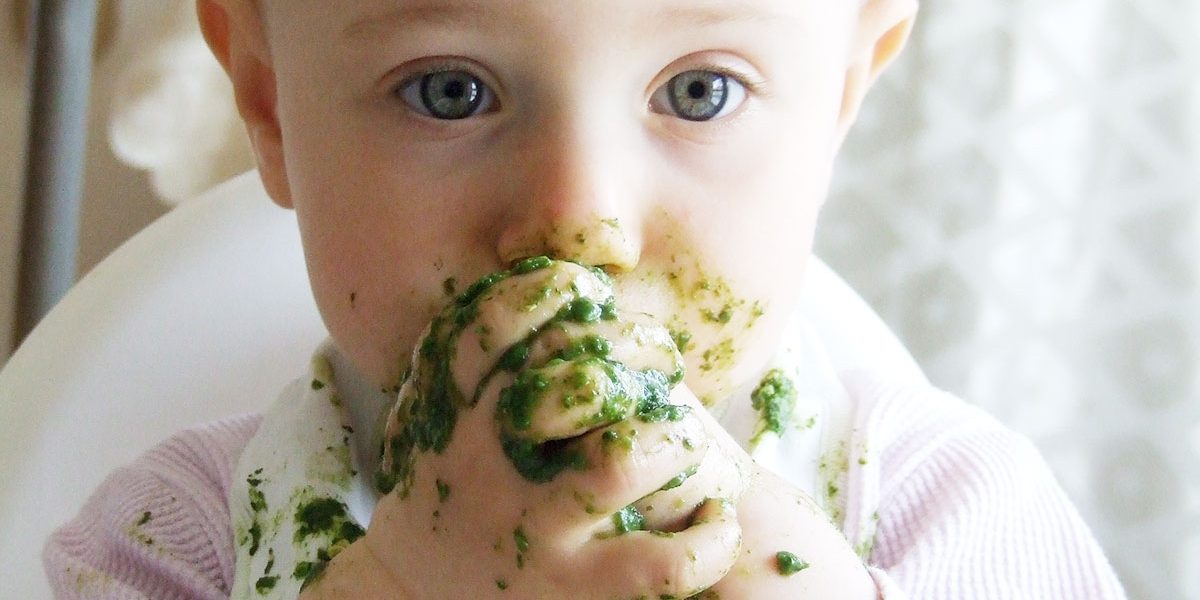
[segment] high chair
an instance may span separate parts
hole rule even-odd
[[[0,373],[0,564],[6,571],[0,579],[0,598],[31,599],[51,597],[40,563],[41,546],[50,532],[75,514],[107,473],[186,425],[265,408],[288,381],[303,374],[312,352],[326,335],[308,286],[295,216],[270,202],[255,172],[250,171],[179,207],[133,237],[80,281],[27,338]],[[925,379],[911,357],[873,311],[823,263],[814,259],[809,266],[804,308],[837,369],[867,367],[909,380]]]

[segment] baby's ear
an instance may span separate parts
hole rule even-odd
[[[202,33],[206,41],[232,82],[238,111],[244,122],[256,157],[260,176],[268,193],[277,204],[286,208],[292,205],[283,156],[281,128],[278,119],[275,80],[265,31],[258,9],[252,0],[197,0],[197,13]]]
[[[891,64],[905,46],[916,18],[918,6],[917,0],[866,0],[859,11],[856,32],[852,40],[839,126],[840,134],[843,139],[850,126],[856,119],[867,92],[887,66]]]

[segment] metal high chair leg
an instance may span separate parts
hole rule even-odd
[[[24,338],[72,285],[75,279],[89,100],[97,10],[97,0],[43,0],[30,2],[31,110],[27,150],[20,267],[14,345],[19,345]]]

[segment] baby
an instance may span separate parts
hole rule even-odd
[[[865,373],[832,374],[824,388],[794,376],[818,354],[796,313],[803,270],[835,155],[870,85],[903,47],[916,13],[916,0],[560,0],[197,0],[203,34],[232,80],[265,186],[274,201],[297,212],[314,296],[331,335],[312,367],[263,417],[239,417],[186,432],[110,478],[77,519],[50,538],[46,567],[60,595],[112,597],[661,598],[1118,598],[1124,595],[1102,554],[1031,445],[956,399]],[[137,532],[131,536],[89,535],[99,529]],[[137,546],[138,535],[155,539],[153,551]]]

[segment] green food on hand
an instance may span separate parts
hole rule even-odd
[[[506,372],[515,375],[513,382],[501,391],[496,413],[503,451],[523,478],[532,482],[548,482],[564,470],[589,468],[582,450],[569,440],[539,438],[531,429],[536,412],[548,396],[560,397],[563,408],[587,412],[576,425],[593,430],[633,417],[645,422],[676,421],[684,417],[688,408],[669,403],[670,389],[683,379],[683,363],[674,344],[667,341],[664,350],[673,354],[675,366],[670,374],[653,369],[635,370],[611,357],[614,342],[598,334],[583,335],[549,358],[534,361],[531,349],[542,333],[558,328],[620,320],[612,293],[612,281],[598,269],[589,268],[581,274],[561,270],[566,263],[541,256],[520,260],[510,269],[483,276],[458,295],[434,319],[409,365],[392,418],[396,419],[382,448],[383,465],[375,480],[380,492],[388,493],[397,488],[406,496],[411,486],[416,455],[421,452],[443,453],[450,440],[460,411],[473,407],[489,378]],[[536,297],[522,300],[521,310],[530,311],[551,300],[559,306],[550,320],[537,327],[527,338],[505,349],[471,394],[459,389],[451,371],[461,333],[475,326],[481,303],[493,300],[488,292],[511,277],[544,276],[546,280]],[[595,290],[591,295],[580,292],[575,278],[589,279],[585,286]],[[569,365],[563,376],[551,376],[551,370]],[[560,268],[546,277],[539,272]],[[557,275],[568,274],[567,285]]]
[[[810,567],[809,563],[799,558],[793,553],[785,551],[781,551],[776,554],[776,568],[779,573],[784,576],[790,576]]]
[[[646,520],[643,514],[633,505],[629,505],[619,511],[613,515],[613,521],[617,535],[621,535],[635,531],[642,531],[646,529]]]

